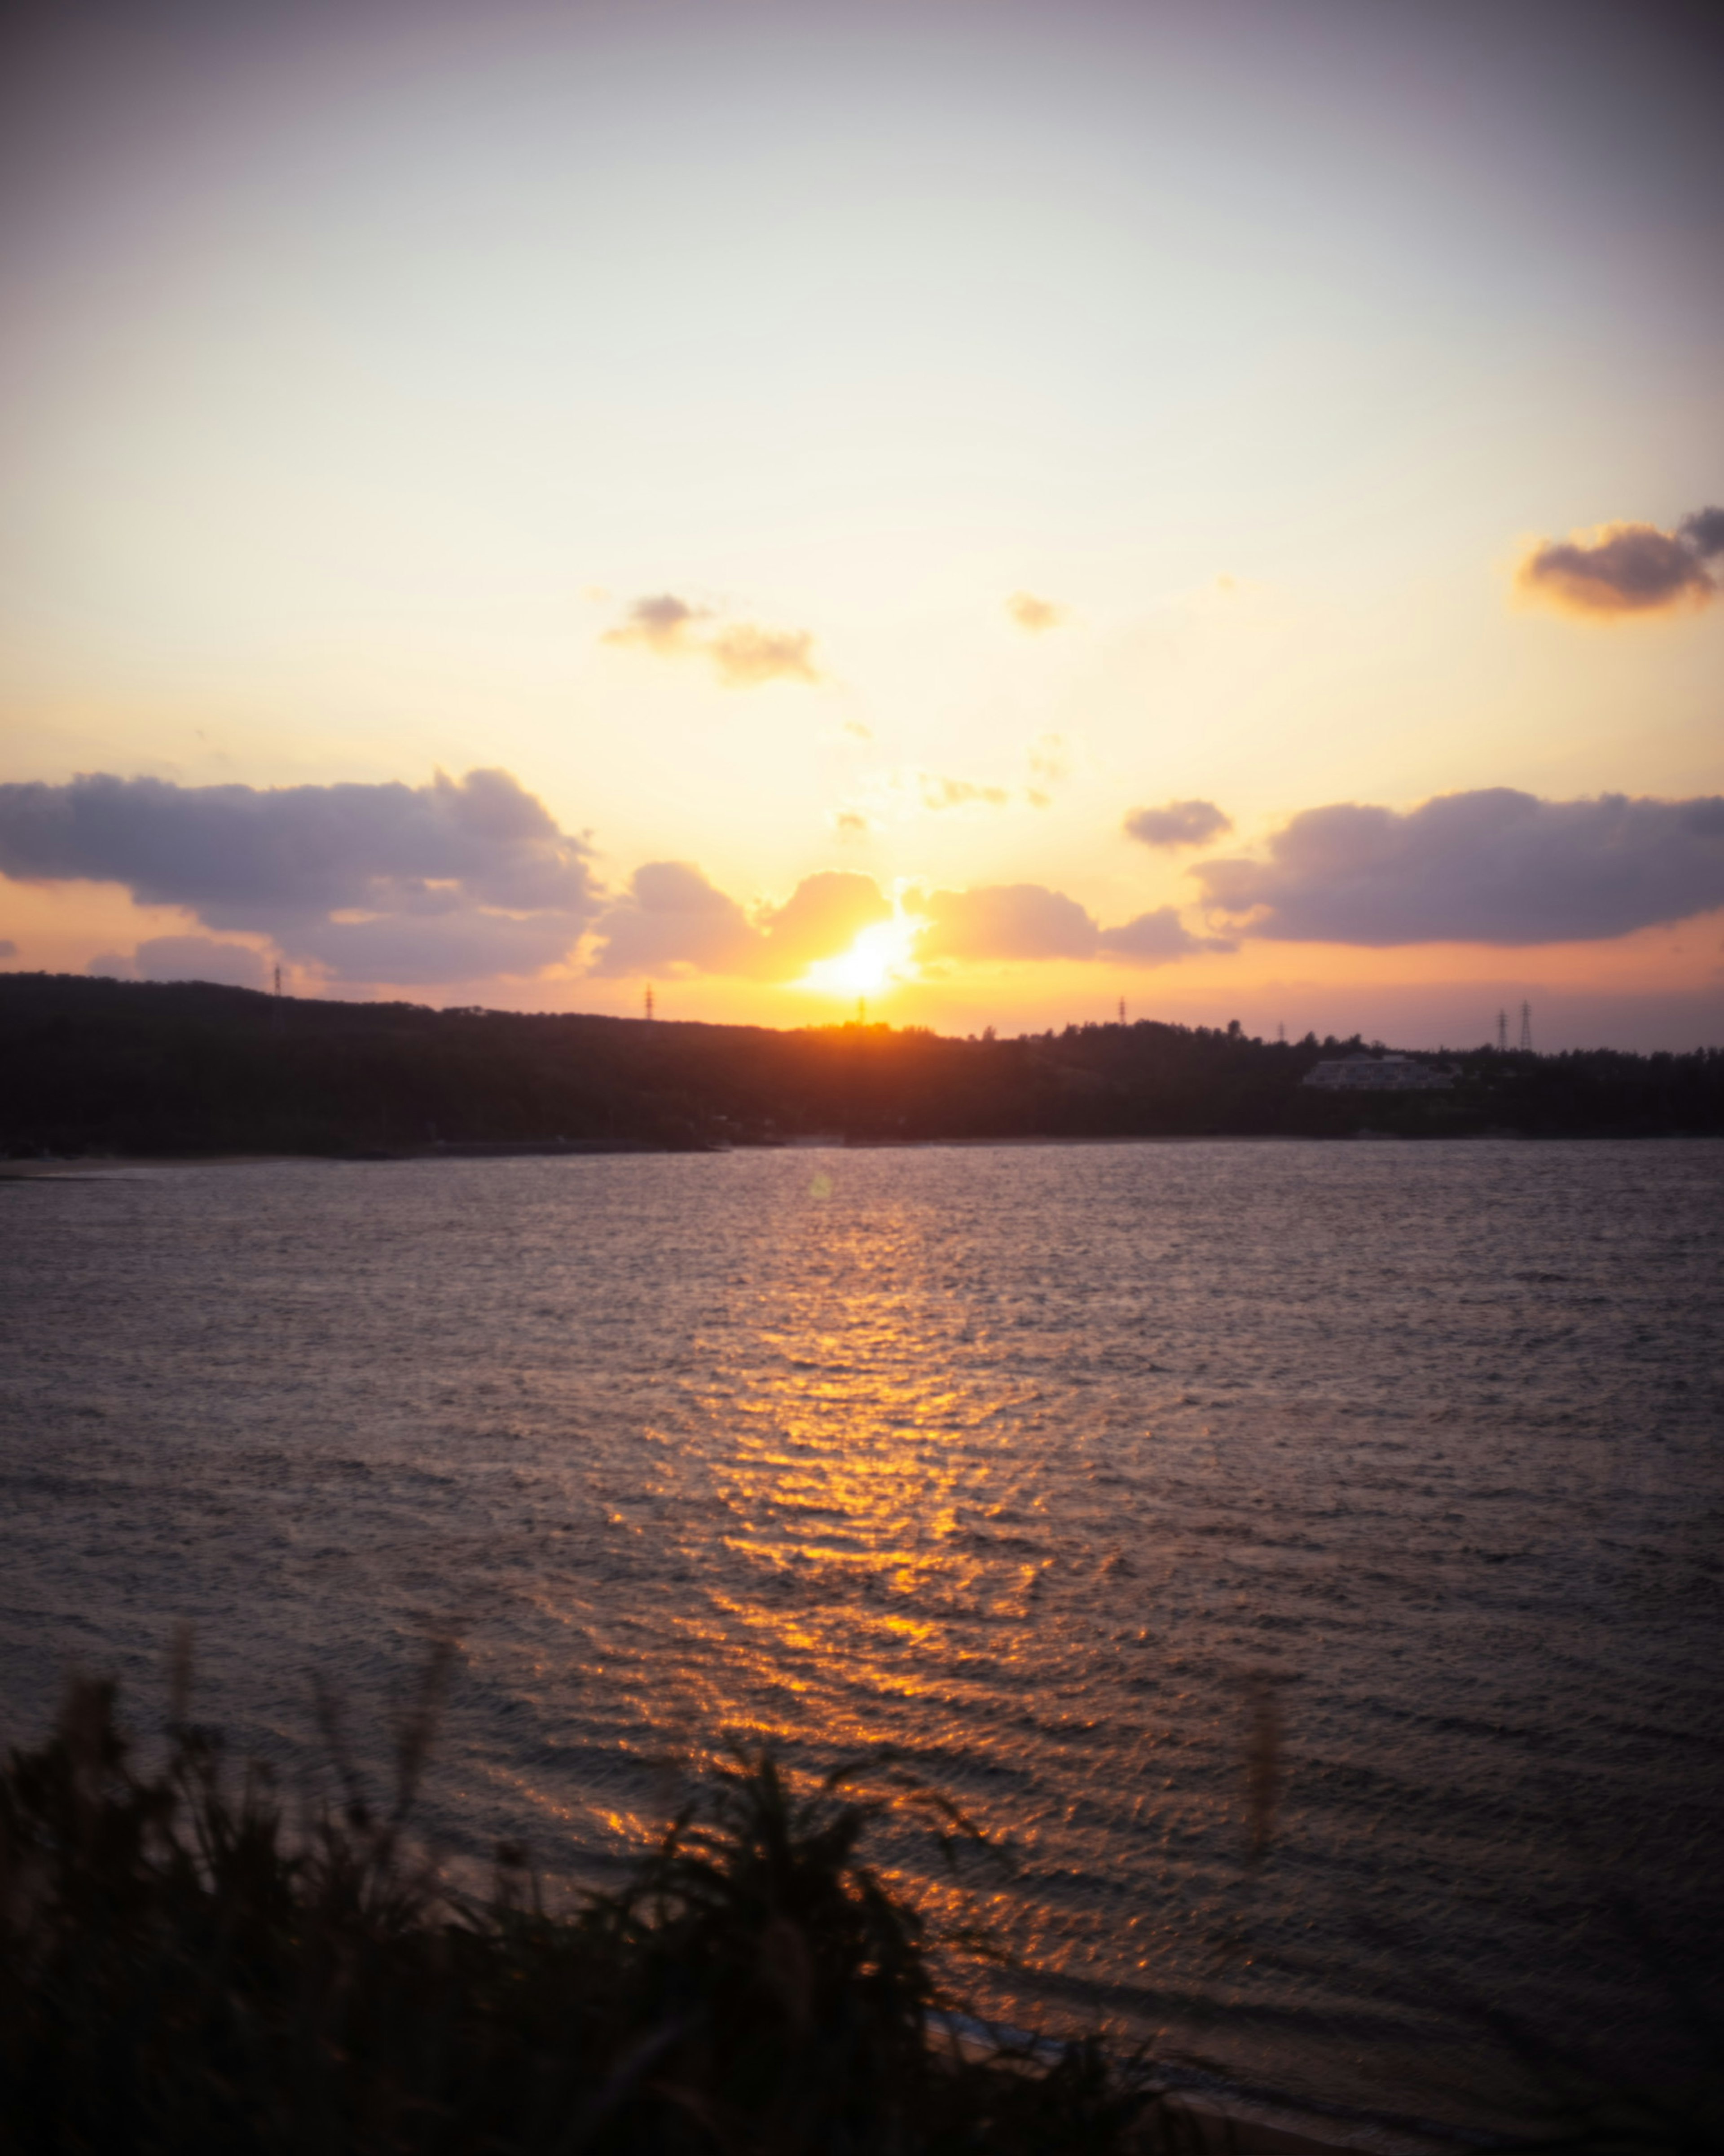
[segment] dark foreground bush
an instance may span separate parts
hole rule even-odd
[[[935,1945],[921,1916],[866,1861],[868,1833],[885,1812],[915,1809],[948,1844],[978,1838],[956,1812],[906,1778],[839,1776],[799,1794],[764,1752],[715,1774],[617,1892],[589,1897],[572,1917],[546,1915],[518,1855],[500,1851],[495,1892],[480,1905],[450,1895],[403,1840],[425,1729],[408,1733],[393,1808],[376,1815],[357,1796],[307,1831],[292,1832],[266,1777],[225,1774],[218,1744],[182,1722],[159,1774],[139,1768],[115,1721],[110,1686],[76,1686],[53,1738],[0,1773],[0,2148],[23,2152],[690,2152],[900,2156],[948,2149],[1041,2156],[1172,2148],[1184,2138],[1179,2115],[1142,2076],[1120,2072],[1092,2046],[1036,2068],[1004,2051],[964,2052],[942,2030]]]

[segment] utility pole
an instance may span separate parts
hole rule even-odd
[[[1519,1052],[1530,1055],[1532,1052],[1532,1043],[1530,1002],[1523,1001],[1521,1009],[1521,1021],[1519,1043]]]

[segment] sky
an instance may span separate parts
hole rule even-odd
[[[8,10],[0,33],[0,966],[248,984],[503,1009],[639,1012],[782,1025],[870,1020],[1015,1032],[1116,1016],[1470,1045],[1530,1002],[1538,1046],[1724,1045],[1724,212],[1716,141],[1724,45],[1701,8],[1575,1],[630,0],[557,5],[74,3]]]

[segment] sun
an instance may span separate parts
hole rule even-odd
[[[911,947],[918,924],[901,916],[860,930],[847,950],[831,957],[813,962],[796,985],[815,992],[849,998],[878,996],[895,983],[916,977]]]

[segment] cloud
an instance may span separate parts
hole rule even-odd
[[[18,953],[18,947],[15,942],[9,939],[0,939],[0,961],[9,960],[17,957]]]
[[[737,624],[721,629],[706,642],[705,649],[724,686],[748,687],[778,680],[795,680],[814,685],[824,679],[812,660],[812,633],[769,631],[748,624]]]
[[[782,680],[818,685],[824,678],[813,662],[812,632],[770,630],[749,623],[727,623],[703,632],[696,625],[714,620],[712,610],[694,606],[674,594],[665,593],[634,600],[623,624],[605,633],[601,641],[614,647],[641,649],[662,658],[699,658],[712,666],[722,686],[744,688]]]
[[[1683,519],[1679,527],[1679,535],[1692,550],[1704,558],[1708,559],[1724,552],[1724,508],[1712,506],[1701,510]]]
[[[1165,963],[1198,951],[1229,952],[1237,947],[1230,938],[1196,937],[1184,927],[1175,908],[1168,905],[1140,915],[1121,927],[1102,932],[1098,942],[1101,954],[1134,963],[1149,964]]]
[[[891,917],[893,910],[871,877],[850,872],[825,871],[803,879],[784,906],[763,914],[761,923],[767,963],[773,977],[788,978],[805,969],[810,963],[844,952],[861,931]]]
[[[623,977],[663,973],[681,966],[700,973],[746,973],[756,934],[741,907],[716,888],[693,865],[670,861],[645,865],[634,872],[628,894],[606,911],[596,926],[599,941],[590,971],[600,976]]]
[[[865,783],[862,799],[881,818],[894,821],[921,813],[988,812],[1009,808],[1016,799],[1038,808],[1049,806],[1050,798],[1044,787],[1065,775],[1063,746],[1057,736],[1045,736],[1031,747],[1028,759],[1032,780],[1039,781],[1019,791],[1009,783],[977,782],[910,765],[874,773]]]
[[[91,977],[162,982],[198,981],[257,989],[266,987],[269,970],[263,955],[249,945],[196,936],[154,937],[140,943],[133,955],[108,954],[90,960],[85,970]]]
[[[916,957],[923,963],[1112,959],[1136,964],[1160,964],[1203,949],[1231,949],[1228,942],[1196,937],[1185,930],[1171,906],[1143,915],[1119,928],[1104,931],[1085,909],[1065,895],[1039,885],[1020,884],[909,894],[906,906],[926,921],[916,939]]]
[[[354,783],[264,789],[240,785],[186,788],[165,780],[84,775],[64,785],[0,784],[0,872],[26,881],[92,880],[123,885],[139,904],[181,906],[214,930],[269,934],[281,949],[350,980],[409,985],[536,973],[565,956],[600,906],[582,841],[562,832],[543,805],[505,771],[479,769],[456,781],[440,773],[427,786]]]
[[[1024,798],[1032,807],[1044,808],[1051,805],[1052,790],[1069,776],[1070,766],[1066,744],[1062,736],[1051,732],[1042,735],[1029,747],[1029,766],[1032,783],[1026,791]]]
[[[680,970],[781,981],[793,978],[815,961],[845,951],[860,930],[890,916],[892,909],[871,877],[832,870],[804,878],[782,906],[764,908],[753,918],[690,864],[664,861],[636,870],[627,895],[608,909],[598,924],[598,943],[591,971],[603,977],[639,977]]]
[[[1157,808],[1139,808],[1128,814],[1123,827],[1127,834],[1148,846],[1171,850],[1203,844],[1233,828],[1232,820],[1215,803],[1196,798],[1168,803]]]
[[[1007,613],[1022,629],[1033,634],[1039,634],[1060,625],[1066,618],[1066,608],[1061,605],[1020,590],[1010,595],[1004,603]]]
[[[630,605],[625,624],[604,634],[602,641],[612,646],[642,648],[661,655],[678,656],[698,648],[688,634],[690,624],[710,617],[708,610],[695,608],[675,596],[669,593],[637,599]]]
[[[1615,795],[1557,803],[1504,788],[1439,796],[1407,813],[1351,803],[1329,805],[1298,814],[1270,840],[1268,860],[1213,860],[1193,867],[1210,911],[1260,937],[1383,947],[1437,941],[1522,945],[1613,937],[1724,906],[1724,796],[1668,801]]]
[[[837,812],[833,819],[835,829],[841,838],[854,839],[865,836],[870,828],[868,819],[859,812],[849,810]]]
[[[1724,511],[1708,506],[1684,519],[1674,532],[1644,523],[1616,522],[1573,534],[1562,542],[1542,542],[1526,556],[1516,572],[1516,586],[1523,594],[1571,613],[1607,619],[1704,607],[1716,595],[1717,587],[1704,564],[1724,549]]]
[[[915,778],[922,807],[935,812],[972,805],[1005,806],[1010,802],[1009,789],[1002,787],[985,785],[923,772],[916,772]]]

